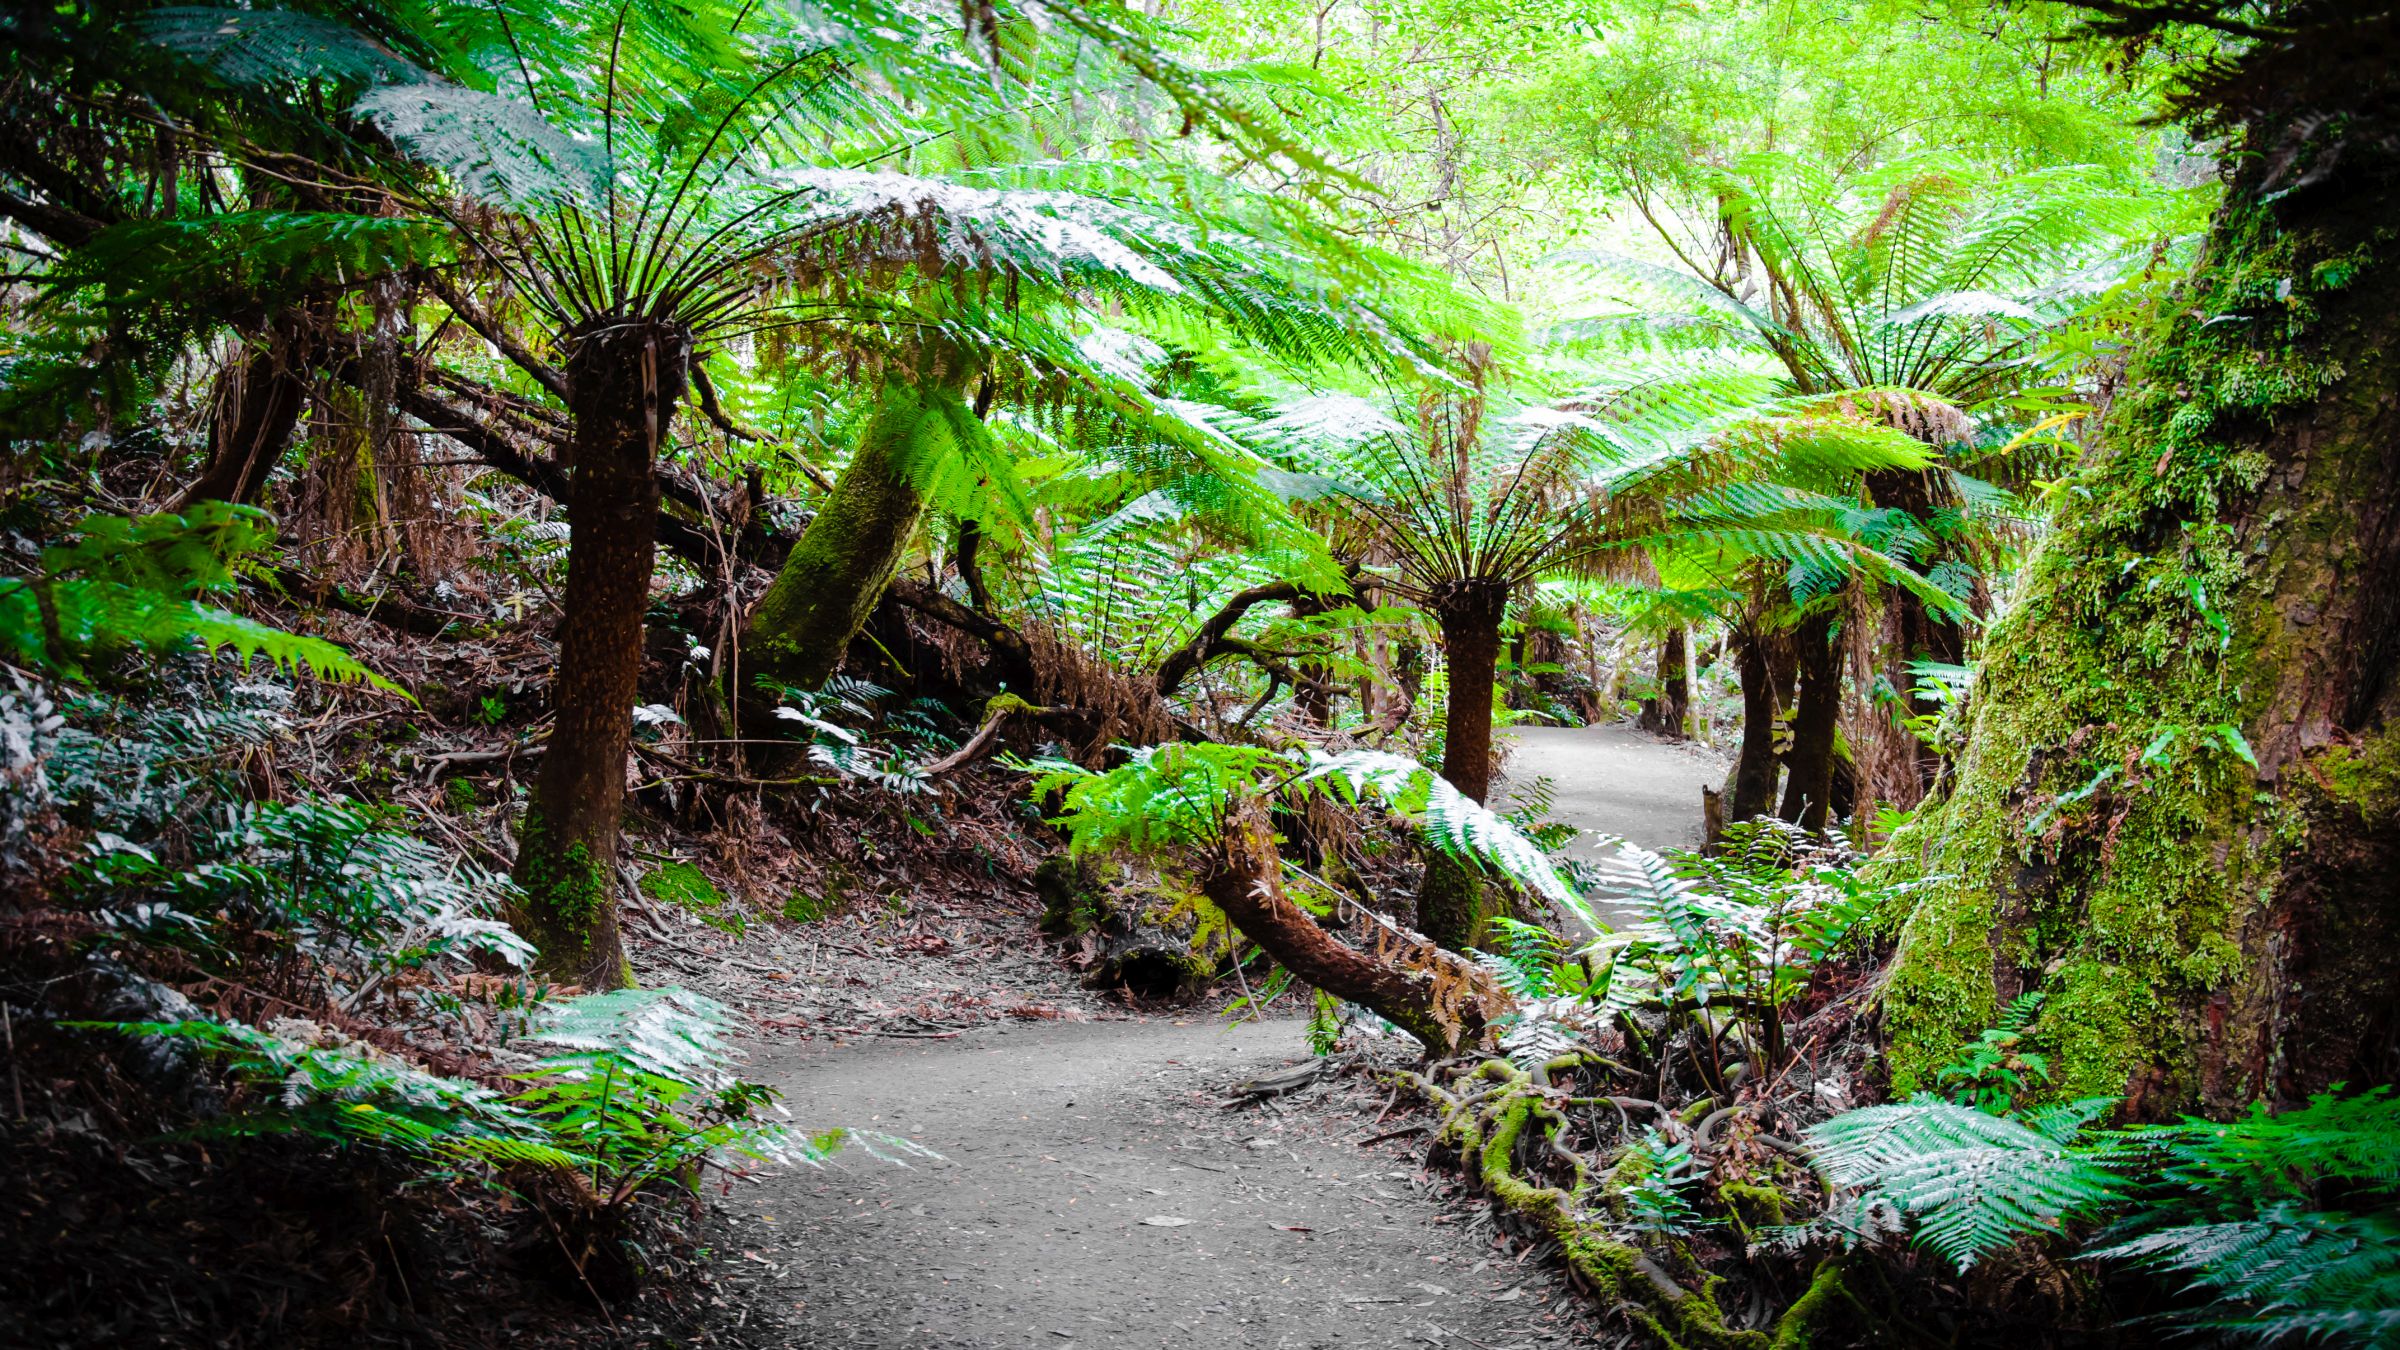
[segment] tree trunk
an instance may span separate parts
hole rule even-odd
[[[2400,471],[2400,266],[2394,263],[2391,155],[2360,137],[2328,180],[2271,199],[2272,156],[2246,153],[2193,274],[2162,307],[2046,547],[2028,571],[2019,601],[1988,637],[1963,750],[1944,798],[1930,804],[1892,846],[1944,884],[1924,889],[1905,925],[1883,1002],[1895,1092],[1934,1088],[1939,1067],[2022,989],[2045,992],[2039,1031],[2059,1095],[2124,1094],[2129,1115],[2231,1111],[2258,1097],[2289,1104],[2334,1082],[2386,1083],[2400,1070]]]
[[[665,324],[616,320],[573,335],[567,370],[571,393],[573,474],[567,502],[571,534],[556,674],[552,688],[553,731],[522,831],[515,877],[524,890],[518,924],[540,951],[537,969],[551,977],[597,989],[630,984],[618,929],[614,876],[631,724],[643,654],[643,622],[649,596],[660,495],[652,465],[688,376],[690,334]]]
[[[1294,689],[1295,704],[1310,724],[1320,728],[1330,727],[1333,721],[1335,689],[1331,668],[1322,661],[1302,661],[1297,668],[1302,681]],[[1313,591],[1303,590],[1289,603],[1292,617],[1305,619],[1325,614],[1335,607],[1335,603]]]
[[[1434,609],[1444,645],[1448,682],[1442,775],[1463,794],[1481,803],[1488,797],[1491,779],[1492,717],[1502,621],[1508,600],[1507,589],[1498,583],[1472,582],[1437,600]]]
[[[744,670],[801,689],[816,689],[835,671],[847,646],[860,632],[898,567],[927,505],[919,486],[929,458],[948,453],[974,421],[955,384],[937,380],[918,385],[894,384],[884,387],[851,462],[750,617],[742,647]]]
[[[202,471],[175,500],[177,509],[199,500],[222,500],[238,504],[256,504],[270,474],[289,441],[305,403],[315,346],[309,334],[309,317],[296,309],[284,311],[273,320],[260,346],[226,380],[210,422],[210,457]]]
[[[1249,938],[1297,979],[1369,1009],[1414,1036],[1436,1057],[1448,1057],[1479,1041],[1507,1001],[1477,967],[1443,953],[1424,953],[1432,959],[1415,970],[1365,954],[1336,940],[1284,894],[1282,868],[1264,812],[1255,806],[1231,819],[1221,840],[1204,857],[1199,876],[1201,891]]]
[[[1841,639],[1832,613],[1803,617],[1796,633],[1798,688],[1792,726],[1792,741],[1786,760],[1789,775],[1781,810],[1782,817],[1818,834],[1826,830],[1835,777],[1836,732],[1842,697]]]
[[[1744,707],[1742,733],[1727,811],[1728,823],[1744,822],[1773,812],[1780,765],[1774,749],[1777,707],[1775,677],[1769,644],[1756,633],[1744,629],[1730,635]]]
[[[1915,695],[1918,682],[1908,669],[1908,662],[1921,659],[1959,665],[1966,660],[1967,632],[1961,621],[1929,611],[1922,599],[1905,588],[1893,588],[1889,598],[1891,645],[1885,660],[1886,678],[1902,693],[1912,714],[1936,714],[1939,705]],[[1866,475],[1868,497],[1877,507],[1905,510],[1930,532],[1937,517],[1960,510],[1956,493],[1929,471],[1883,470]],[[1940,773],[1941,751],[1912,739],[1917,771],[1916,796],[1895,803],[1903,808],[1913,806]],[[1968,561],[1956,540],[1943,540],[1932,557],[1918,560],[1921,569],[1943,561]],[[1971,603],[1979,616],[1988,607],[1979,587]]]
[[[1656,697],[1645,702],[1640,722],[1642,728],[1675,740],[1686,739],[1689,701],[1689,679],[1686,630],[1679,626],[1669,630],[1660,642]]]
[[[1444,644],[1448,677],[1441,775],[1462,794],[1480,803],[1488,798],[1491,783],[1492,713],[1502,623],[1508,599],[1507,587],[1493,582],[1478,581],[1460,584],[1448,595],[1437,597],[1433,606]],[[1418,901],[1417,926],[1432,941],[1453,951],[1464,952],[1480,942],[1487,919],[1488,888],[1480,874],[1439,851],[1431,852]]]

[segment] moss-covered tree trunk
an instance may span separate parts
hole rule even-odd
[[[901,561],[927,506],[921,486],[928,462],[953,451],[955,440],[974,420],[960,393],[961,381],[929,379],[920,383],[891,383],[884,387],[848,466],[748,620],[741,661],[745,675],[761,675],[801,689],[816,689],[833,673],[849,643],[859,634]]]
[[[1788,775],[1781,811],[1782,817],[1814,832],[1826,829],[1835,783],[1837,725],[1842,703],[1841,640],[1833,615],[1828,612],[1803,617],[1795,634],[1798,687],[1792,723],[1792,740],[1786,759]]]
[[[1435,598],[1432,607],[1443,638],[1447,682],[1441,774],[1460,793],[1480,803],[1487,799],[1491,786],[1492,712],[1508,591],[1504,584],[1480,580],[1456,584],[1449,593]],[[1481,942],[1487,919],[1488,888],[1479,873],[1437,851],[1430,854],[1418,901],[1417,926],[1429,939],[1453,951],[1464,951]]]
[[[643,622],[649,596],[660,497],[653,464],[686,381],[692,340],[681,328],[648,321],[612,320],[590,325],[572,337],[567,368],[574,425],[568,511],[571,536],[552,699],[553,727],[523,829],[514,876],[525,892],[516,921],[538,948],[541,972],[589,988],[615,988],[630,982],[617,925],[615,874],[631,720],[643,655]]]
[[[2039,1033],[2062,1094],[2124,1094],[2135,1116],[2296,1098],[2338,1080],[2364,1085],[2400,1071],[2400,463],[2400,231],[2389,156],[2357,144],[2329,179],[2270,200],[2268,155],[2247,156],[2195,267],[2145,341],[2054,533],[1986,647],[1963,752],[1948,791],[1894,841],[1908,861],[1946,880],[1924,891],[1906,920],[1883,1001],[1895,1091],[1932,1087],[1940,1064],[2020,990],[2044,991]]]

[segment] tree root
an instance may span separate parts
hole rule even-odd
[[[1568,1122],[1563,1108],[1582,1101],[1648,1108],[1664,1122],[1675,1117],[1655,1103],[1633,1098],[1574,1098],[1549,1085],[1548,1078],[1568,1067],[1553,1062],[1530,1072],[1505,1060],[1487,1059],[1460,1074],[1446,1087],[1427,1076],[1401,1071],[1394,1079],[1423,1096],[1439,1114],[1436,1143],[1453,1151],[1495,1205],[1518,1216],[1557,1245],[1576,1278],[1669,1350],[1803,1350],[1816,1319],[1841,1296],[1841,1269],[1838,1257],[1821,1263],[1807,1292],[1764,1331],[1731,1326],[1717,1296],[1724,1278],[1705,1273],[1676,1242],[1667,1259],[1699,1277],[1699,1288],[1688,1287],[1627,1236],[1621,1182],[1557,1141]],[[1574,1178],[1568,1186],[1546,1184],[1519,1169],[1520,1152],[1538,1146],[1541,1155],[1560,1163]]]

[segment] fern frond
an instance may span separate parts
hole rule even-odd
[[[1964,1271],[1981,1258],[2025,1235],[2046,1235],[2121,1198],[2118,1178],[2106,1166],[2023,1124],[1921,1094],[1906,1102],[1851,1111],[1810,1128],[1806,1139],[1829,1180],[1891,1207],[1915,1221],[1918,1239]]]

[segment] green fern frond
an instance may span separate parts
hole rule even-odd
[[[1917,1238],[1963,1270],[2022,1236],[2055,1234],[2071,1222],[2116,1202],[2123,1195],[2117,1176],[2105,1165],[2026,1125],[1924,1094],[1906,1102],[1851,1111],[1812,1127],[1805,1137],[1830,1182],[1890,1206],[1915,1221]],[[2114,1103],[2078,1103],[2078,1109],[2096,1113]]]

